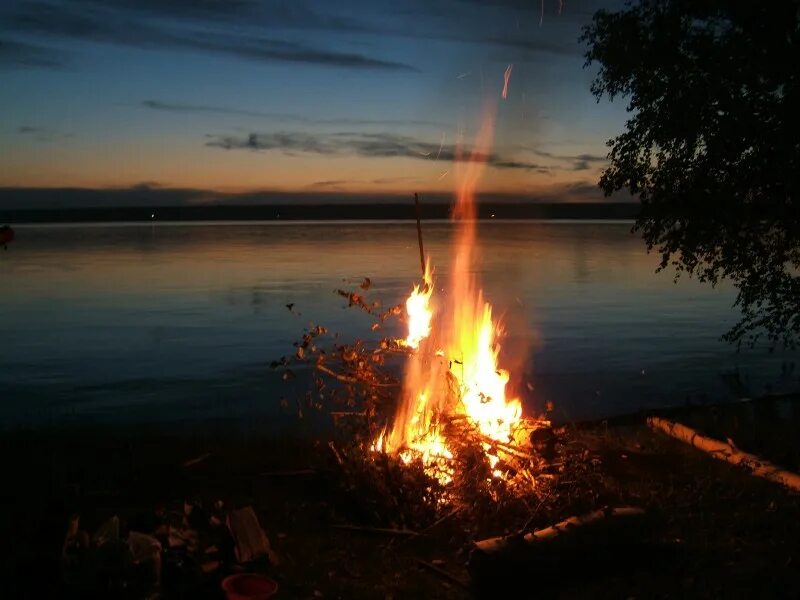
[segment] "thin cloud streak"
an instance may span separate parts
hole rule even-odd
[[[142,107],[154,110],[171,112],[194,113],[204,113],[261,118],[284,121],[292,121],[300,123],[319,125],[374,125],[378,126],[409,125],[440,127],[440,124],[432,121],[391,119],[384,120],[374,119],[334,118],[318,118],[286,113],[258,111],[221,106],[172,103],[155,100],[145,100],[141,102]]]
[[[0,67],[11,68],[32,68],[60,69],[67,65],[66,56],[61,52],[49,47],[7,39],[0,38]]]
[[[474,154],[467,148],[462,148],[460,153],[454,145],[444,145],[418,140],[409,136],[405,136],[388,133],[342,132],[330,134],[312,134],[304,132],[273,132],[271,133],[251,133],[246,136],[230,136],[208,135],[207,146],[221,148],[226,150],[279,151],[292,155],[299,153],[327,155],[355,155],[372,158],[378,157],[389,158],[412,158],[416,160],[443,161],[484,161],[490,166],[502,169],[516,169],[549,173],[550,167],[533,163],[507,159],[494,153],[486,154]]]
[[[42,127],[27,125],[20,125],[16,130],[17,134],[39,142],[50,142],[73,137],[73,134],[61,132],[53,129]]]
[[[350,52],[344,52],[322,49],[294,42],[243,34],[230,34],[172,26],[156,26],[134,18],[121,11],[105,10],[89,7],[82,10],[75,10],[64,4],[27,3],[10,12],[7,18],[7,27],[16,32],[146,48],[187,49],[232,56],[262,62],[302,63],[319,66],[396,71],[418,71],[415,67],[402,63]]]

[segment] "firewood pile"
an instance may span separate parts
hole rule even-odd
[[[463,415],[440,415],[436,420],[444,435],[453,457],[441,457],[440,467],[453,474],[452,480],[444,482],[419,460],[402,460],[398,455],[375,450],[375,442],[395,407],[401,385],[401,370],[410,350],[390,335],[371,342],[359,339],[347,342],[321,325],[311,324],[296,343],[294,352],[273,362],[272,367],[280,371],[284,380],[293,380],[300,372],[313,373],[311,387],[303,400],[281,401],[286,409],[295,409],[301,419],[310,410],[330,415],[333,424],[332,441],[321,446],[326,463],[322,469],[340,495],[352,525],[380,530],[420,533],[444,518],[458,525],[466,538],[494,533],[520,531],[543,518],[570,516],[570,510],[594,510],[600,461],[565,428],[554,428],[546,416],[523,419],[509,442],[489,438]],[[370,330],[396,330],[403,315],[401,304],[385,308],[380,300],[367,297],[372,281],[365,278],[356,291],[336,290],[337,294],[372,319]],[[499,459],[490,467],[488,454]]]

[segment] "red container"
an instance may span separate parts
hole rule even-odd
[[[265,600],[272,597],[278,591],[278,586],[277,582],[270,578],[265,576],[256,574],[243,573],[226,577],[222,582],[222,590],[225,592],[227,600]]]

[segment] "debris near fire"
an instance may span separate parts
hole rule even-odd
[[[423,283],[414,287],[405,305],[406,337],[386,337],[372,343],[362,340],[342,344],[321,325],[313,325],[304,331],[293,356],[272,363],[293,376],[303,368],[318,372],[313,381],[315,389],[307,399],[308,409],[327,410],[349,437],[349,446],[369,451],[369,459],[380,462],[391,459],[407,467],[419,462],[423,473],[441,485],[440,501],[468,481],[480,481],[495,494],[509,492],[525,493],[536,487],[539,473],[546,480],[547,459],[553,458],[557,437],[546,418],[522,418],[520,400],[505,401],[504,394],[509,374],[495,365],[499,348],[493,340],[496,334],[489,305],[464,310],[479,321],[456,343],[460,344],[459,358],[448,359],[443,350],[432,349],[433,313],[429,303],[435,286],[428,262]],[[357,292],[337,291],[348,303],[370,314],[382,303]],[[398,311],[391,310],[378,316],[382,322],[396,315]],[[393,425],[385,424],[393,409]],[[405,373],[402,379],[396,374],[404,367]],[[415,391],[422,385],[426,391]]]
[[[546,417],[524,418],[517,400],[498,402],[475,386],[481,382],[468,374],[479,363],[467,352],[459,353],[460,359],[449,360],[432,342],[437,331],[433,319],[427,328],[414,320],[435,288],[431,273],[426,269],[426,280],[414,287],[397,324],[385,316],[387,327],[396,336],[346,343],[320,325],[311,325],[295,345],[305,351],[275,363],[280,368],[312,372],[314,390],[297,407],[328,412],[334,422],[334,440],[320,446],[318,474],[332,492],[341,524],[352,530],[404,537],[427,536],[429,529],[450,528],[451,534],[467,543],[479,535],[495,535],[499,532],[523,530],[546,519],[563,518],[562,509],[593,510],[598,482],[598,462],[587,448],[573,439],[565,428],[554,428]],[[433,382],[439,377],[438,402],[421,402],[408,381],[427,369],[436,369],[427,375]],[[497,344],[482,355],[491,370],[488,379],[503,393],[508,375],[496,366]],[[336,292],[352,306],[370,306],[377,301],[359,292],[358,302],[350,303],[349,293]],[[490,310],[484,306],[478,328],[492,325]],[[413,332],[428,331],[412,345]],[[393,447],[392,439],[409,440]],[[507,428],[501,420],[510,419]]]
[[[313,371],[316,390],[308,395],[309,407],[343,416],[334,418],[344,441],[330,447],[336,479],[353,489],[362,513],[352,517],[380,529],[429,527],[450,510],[463,509],[460,521],[481,527],[497,522],[498,515],[505,526],[523,527],[555,495],[565,469],[583,472],[588,458],[580,449],[567,444],[562,431],[555,431],[546,416],[524,416],[522,400],[516,392],[517,382],[504,365],[509,357],[500,353],[506,331],[478,281],[475,190],[491,148],[495,111],[488,111],[473,145],[455,161],[456,199],[453,209],[453,258],[446,278],[437,282],[430,258],[425,256],[419,214],[419,198],[415,195],[422,281],[414,285],[404,303],[388,305],[371,296],[381,287],[368,278],[355,290],[336,289],[337,294],[372,318],[371,332],[379,328],[390,335],[379,340],[342,343],[334,335],[332,348],[320,347],[326,331],[318,325],[306,330],[291,360],[278,362],[280,368]],[[395,316],[406,327],[403,333],[392,327]]]

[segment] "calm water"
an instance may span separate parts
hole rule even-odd
[[[287,352],[310,320],[348,337],[370,336],[368,319],[353,309],[346,309],[334,290],[369,275],[384,303],[401,301],[419,273],[414,223],[230,224],[19,227],[17,241],[0,258],[0,420],[4,426],[122,422],[202,422],[277,418],[279,397],[298,393],[301,382],[288,387],[266,365]],[[515,381],[532,411],[551,399],[566,417],[579,418],[616,414],[647,407],[709,401],[800,388],[800,373],[792,369],[798,354],[771,354],[765,349],[736,351],[718,339],[736,319],[731,289],[712,289],[687,279],[675,285],[670,274],[654,274],[655,260],[624,223],[493,222],[480,225],[481,261],[479,268],[488,298],[503,313],[509,335],[503,346],[504,363],[514,369]],[[426,244],[440,275],[448,269],[450,225],[443,223],[425,223]],[[296,315],[288,311],[285,304],[294,302]]]

